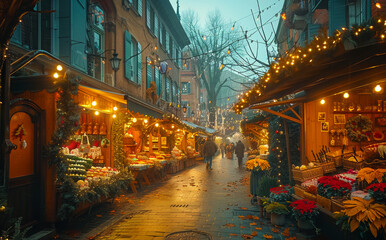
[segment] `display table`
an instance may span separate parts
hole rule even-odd
[[[150,183],[148,175],[148,169],[153,168],[153,165],[143,164],[131,164],[128,166],[133,175],[133,181],[131,181],[130,186],[133,192],[136,193],[137,191],[135,185],[135,184],[139,184],[140,187],[140,181],[143,180],[144,180],[144,184],[149,185],[150,185]]]

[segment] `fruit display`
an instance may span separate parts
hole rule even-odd
[[[81,180],[86,178],[86,173],[89,168],[91,168],[92,164],[92,159],[79,157],[72,155],[67,155],[68,168],[67,173],[66,175],[70,177],[75,181]]]
[[[119,173],[119,172],[117,169],[109,167],[92,167],[87,171],[86,176],[88,181],[91,182],[89,181],[107,180],[112,176]]]

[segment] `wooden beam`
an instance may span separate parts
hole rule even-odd
[[[288,108],[297,116],[299,120],[302,120],[302,117],[292,108],[295,107],[300,104],[296,104],[295,106],[292,106]]]
[[[303,121],[292,117],[286,115],[280,112],[277,112],[268,108],[264,108],[260,109],[270,113],[284,118],[291,121],[298,123],[302,125],[303,123]]]
[[[297,98],[285,100],[275,102],[265,103],[261,103],[255,104],[249,107],[251,109],[260,109],[269,107],[282,105],[294,103],[302,102],[306,100],[306,98],[304,97],[300,97],[298,98]]]

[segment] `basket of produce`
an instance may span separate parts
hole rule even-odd
[[[303,182],[310,179],[318,177],[323,176],[323,168],[320,166],[306,167],[308,166],[303,165],[300,167],[295,167],[292,169],[293,179],[296,181]]]

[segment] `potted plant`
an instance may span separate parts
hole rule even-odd
[[[270,198],[275,202],[280,202],[282,203],[291,200],[291,194],[293,193],[293,189],[291,186],[287,185],[286,186],[276,187],[270,189]]]
[[[292,202],[290,205],[292,212],[293,217],[297,220],[297,224],[299,228],[306,231],[315,229],[317,234],[318,233],[320,229],[318,229],[315,225],[315,219],[319,212],[316,206],[316,202],[308,200],[309,199],[302,199]]]
[[[271,224],[280,226],[285,224],[285,218],[286,216],[289,212],[288,208],[284,205],[277,202],[272,202],[266,206],[266,211],[271,214]]]
[[[366,200],[358,197],[354,197],[353,200],[344,201],[344,208],[341,212],[335,213],[334,217],[337,219],[336,224],[341,226],[342,230],[358,233],[361,239],[385,239],[386,235],[385,232],[386,224],[385,220],[386,216],[386,206],[382,204],[376,203],[375,204],[374,199]]]
[[[246,163],[246,168],[251,171],[250,182],[250,193],[252,194],[253,198],[251,199],[251,203],[254,204],[259,202],[258,200],[258,196],[262,196],[263,195],[258,195],[258,187],[260,183],[260,180],[265,172],[270,168],[268,161],[262,159],[256,158],[255,158],[248,160]]]
[[[371,197],[377,202],[384,204],[386,204],[386,191],[385,193],[386,187],[386,183],[374,183],[372,184],[366,188],[368,191]]]

